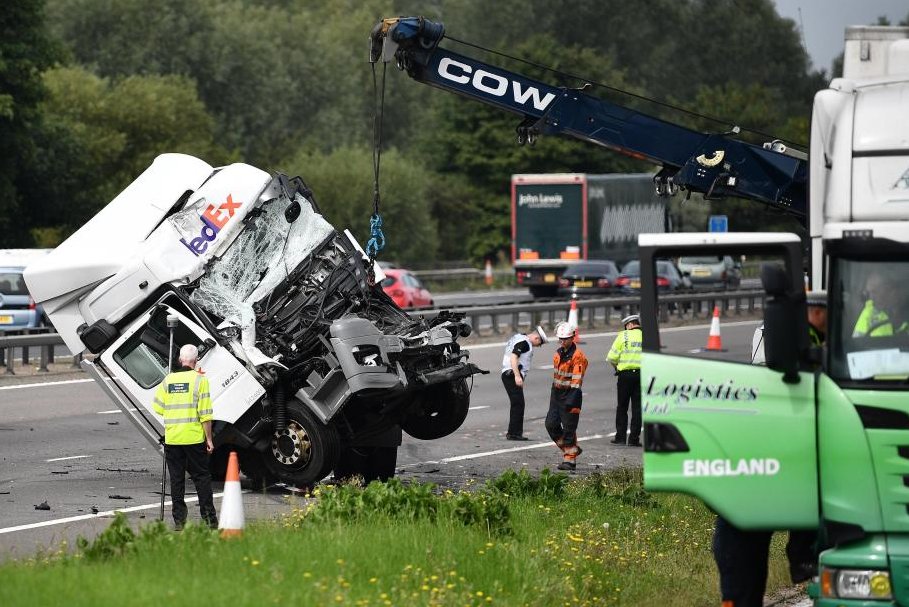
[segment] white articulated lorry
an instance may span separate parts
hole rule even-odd
[[[369,262],[350,234],[339,232],[322,216],[311,192],[301,179],[271,174],[242,163],[216,169],[196,157],[165,153],[100,212],[50,254],[27,268],[24,278],[34,298],[44,308],[71,352],[86,352],[83,367],[157,448],[163,427],[151,408],[154,389],[166,374],[170,336],[166,317],[177,316],[172,354],[186,342],[199,346],[199,365],[209,379],[214,407],[215,454],[211,464],[216,477],[222,473],[227,449],[240,449],[241,468],[250,478],[308,485],[330,474],[361,475],[368,479],[393,476],[402,429],[418,439],[435,439],[454,432],[465,419],[470,399],[466,379],[479,371],[456,342],[471,331],[463,316],[443,311],[431,320],[415,319],[400,310],[370,279]]]

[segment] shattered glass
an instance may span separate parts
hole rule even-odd
[[[243,230],[222,256],[211,264],[190,298],[204,309],[240,327],[253,318],[252,303],[267,296],[277,286],[321,243],[334,232],[334,228],[315,210],[307,199],[297,193],[293,201],[284,195],[266,201],[249,213]],[[292,223],[287,223],[284,211],[295,202],[300,204],[300,216]]]

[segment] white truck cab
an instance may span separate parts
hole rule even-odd
[[[323,218],[305,182],[238,163],[217,169],[190,155],[164,154],[100,212],[50,254],[27,268],[24,277],[34,298],[41,304],[71,351],[87,353],[83,366],[153,444],[158,445],[163,426],[151,407],[153,391],[167,373],[168,357],[186,342],[199,346],[199,368],[209,379],[214,407],[215,456],[212,470],[218,475],[228,449],[239,449],[241,466],[248,477],[305,485],[314,483],[334,471],[336,475],[360,474],[367,480],[392,476],[402,428],[419,439],[439,438],[456,430],[466,417],[469,399],[465,378],[478,371],[456,342],[471,331],[463,316],[442,311],[432,320],[410,318],[383,293],[361,249],[349,233],[340,233]],[[167,316],[178,318],[171,352]]]

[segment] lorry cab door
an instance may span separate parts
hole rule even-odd
[[[654,243],[672,238],[673,246],[645,246],[645,235],[641,236],[642,297],[641,316],[644,334],[641,377],[641,394],[644,428],[644,485],[648,490],[675,491],[694,495],[734,525],[745,530],[815,528],[819,520],[817,438],[816,382],[813,372],[793,372],[785,382],[783,372],[751,363],[752,335],[762,321],[729,323],[722,333],[727,350],[710,351],[702,347],[709,333],[706,325],[660,332],[658,325],[659,306],[656,293],[654,267],[656,259],[675,255],[736,254],[725,242],[752,242],[744,252],[764,260],[772,257],[773,263],[786,270],[785,280],[791,290],[803,292],[800,242],[795,235],[731,234],[720,236],[700,235],[654,235]],[[803,305],[792,317],[801,319],[798,329],[807,340],[807,314]],[[755,294],[758,313],[769,310],[768,298]],[[799,349],[798,340],[791,336],[792,349]],[[738,305],[738,298],[729,302]]]
[[[738,527],[748,529],[812,528],[818,524],[818,500],[815,390],[813,373],[803,373],[798,384],[783,383],[780,373],[758,365],[644,352],[642,366],[642,406],[645,429],[644,476],[646,489],[686,492],[700,498],[715,511]]]
[[[178,317],[179,323],[174,330],[173,364],[177,366],[179,349],[184,344],[195,344],[199,350],[198,368],[209,380],[215,420],[234,422],[264,394],[264,389],[241,363],[225,348],[217,343],[201,325],[185,314],[167,305],[159,304],[137,318],[101,356],[101,362],[137,406],[143,409],[160,424],[162,419],[153,412],[152,405],[155,390],[166,374],[169,340],[166,318],[170,314]]]

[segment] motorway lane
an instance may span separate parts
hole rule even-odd
[[[50,545],[64,538],[72,541],[76,534],[91,535],[107,526],[109,520],[82,520],[33,528],[14,528],[82,516],[89,518],[93,504],[103,512],[126,507],[149,507],[130,513],[130,518],[154,517],[158,510],[161,458],[120,413],[107,413],[115,408],[92,382],[11,388],[0,386],[0,434],[0,557],[28,554],[36,545]],[[534,474],[546,467],[554,468],[560,460],[559,453],[548,439],[543,423],[548,406],[552,356],[557,344],[550,342],[536,352],[526,391],[525,433],[534,440],[524,443],[503,440],[509,410],[499,374],[503,345],[498,343],[471,346],[471,360],[492,373],[475,377],[470,412],[464,426],[451,436],[435,441],[420,441],[406,436],[398,456],[399,476],[458,487],[470,479],[485,480],[508,468],[526,468]],[[613,430],[615,403],[615,378],[604,360],[615,333],[584,334],[582,346],[591,362],[584,386],[585,400],[578,433],[584,447],[577,474],[586,474],[601,468],[640,464],[641,450],[610,445],[607,438]],[[754,321],[723,323],[725,359],[748,361]],[[702,347],[706,342],[708,325],[665,330],[663,341],[669,351],[682,351]],[[249,519],[290,508],[281,490],[262,495],[247,495],[244,501]],[[36,511],[33,506],[47,500],[51,511]],[[190,520],[198,518],[198,509],[190,505]]]

